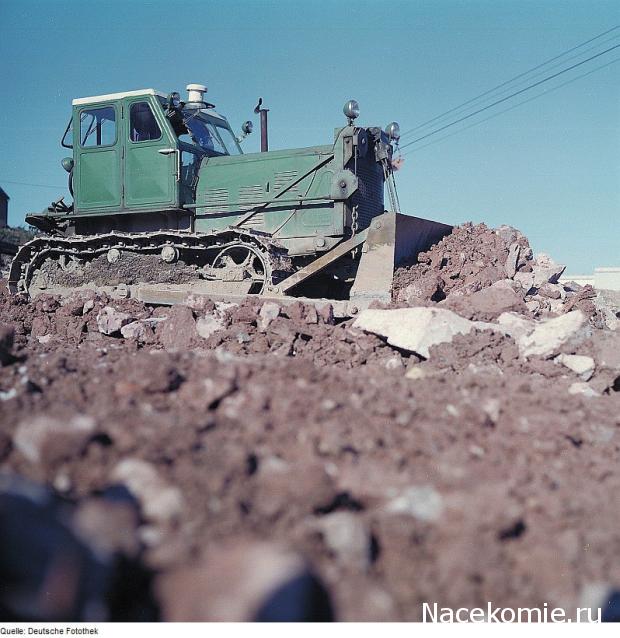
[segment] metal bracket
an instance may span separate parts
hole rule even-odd
[[[313,276],[350,251],[365,241],[367,236],[368,230],[366,229],[334,247],[334,248],[284,280],[277,287],[276,292],[283,294],[286,293],[296,286],[310,277]]]

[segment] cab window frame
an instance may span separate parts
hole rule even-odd
[[[116,104],[100,104],[92,105],[86,105],[78,111],[77,117],[78,129],[79,133],[77,142],[80,149],[85,150],[91,150],[105,148],[110,148],[116,146],[119,140],[119,126],[118,109]],[[84,141],[82,137],[82,127],[83,121],[82,117],[86,113],[105,109],[111,109],[114,114],[114,142],[103,144],[84,144]],[[73,127],[74,133],[74,145],[75,143],[75,127]],[[113,120],[107,120],[111,122]]]
[[[164,139],[164,128],[158,119],[156,113],[157,110],[146,96],[133,100],[127,104],[128,115],[127,122],[128,131],[126,136],[131,144],[141,144],[159,142]],[[159,131],[159,137],[146,140],[132,140],[132,110],[134,106],[139,104],[146,104],[150,110],[153,120],[157,126]]]

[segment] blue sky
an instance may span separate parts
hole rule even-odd
[[[147,87],[184,92],[187,82],[207,83],[210,98],[236,129],[249,117],[260,95],[270,109],[270,148],[297,147],[331,142],[334,127],[343,124],[342,103],[353,97],[361,105],[360,123],[383,126],[395,119],[407,130],[620,23],[620,2],[601,0],[354,1],[185,1],[0,0],[0,76],[2,80],[0,122],[0,185],[10,194],[10,224],[22,224],[25,212],[38,211],[66,190],[66,174],[59,165],[66,152],[58,144],[70,115],[71,98]],[[535,250],[548,252],[575,274],[601,266],[620,266],[620,66],[619,62],[520,107],[440,141],[444,133],[427,138],[433,144],[410,153],[397,177],[402,211],[455,224],[471,220],[517,226],[529,237]],[[615,58],[619,50],[556,80],[557,84]],[[248,151],[258,150],[259,134],[255,133],[244,144]],[[444,131],[447,135],[483,116]]]

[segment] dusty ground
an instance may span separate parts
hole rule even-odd
[[[448,607],[561,605],[570,611],[594,592],[620,587],[620,519],[617,506],[620,480],[620,338],[614,309],[596,307],[594,291],[557,283],[553,265],[533,258],[526,239],[514,230],[465,225],[396,276],[394,307],[450,308],[465,318],[492,322],[508,311],[534,322],[583,311],[586,324],[551,354],[524,357],[516,337],[481,329],[432,347],[428,358],[388,345],[384,339],[301,304],[280,312],[250,304],[228,308],[199,302],[164,310],[90,294],[62,301],[45,295],[32,302],[0,296],[0,470],[49,486],[73,507],[70,526],[91,545],[104,544],[108,553],[136,560],[152,574],[152,592],[161,618],[176,620],[252,619],[271,594],[295,575],[313,573],[324,586],[338,620],[420,620],[422,601]],[[109,487],[124,484],[139,505],[137,515],[115,518],[116,509],[101,497]],[[579,373],[562,364],[557,352],[591,358],[594,370]]]

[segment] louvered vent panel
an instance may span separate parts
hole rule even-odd
[[[229,194],[227,189],[217,188],[212,189],[206,189],[203,194],[203,200],[202,205],[210,211],[226,211],[228,208],[228,198]]]
[[[244,186],[239,189],[239,210],[249,210],[256,206],[258,202],[264,201],[265,197],[264,189],[263,185],[254,185],[250,186]]]
[[[275,173],[274,178],[274,189],[276,192],[281,190],[287,186],[290,182],[295,180],[298,175],[298,171],[293,170],[289,171],[283,171]],[[298,194],[298,185],[296,185],[287,191],[287,195],[289,194],[294,196]]]
[[[259,212],[254,215],[243,223],[241,226],[243,228],[251,228],[259,230],[263,230],[264,222],[264,212]]]

